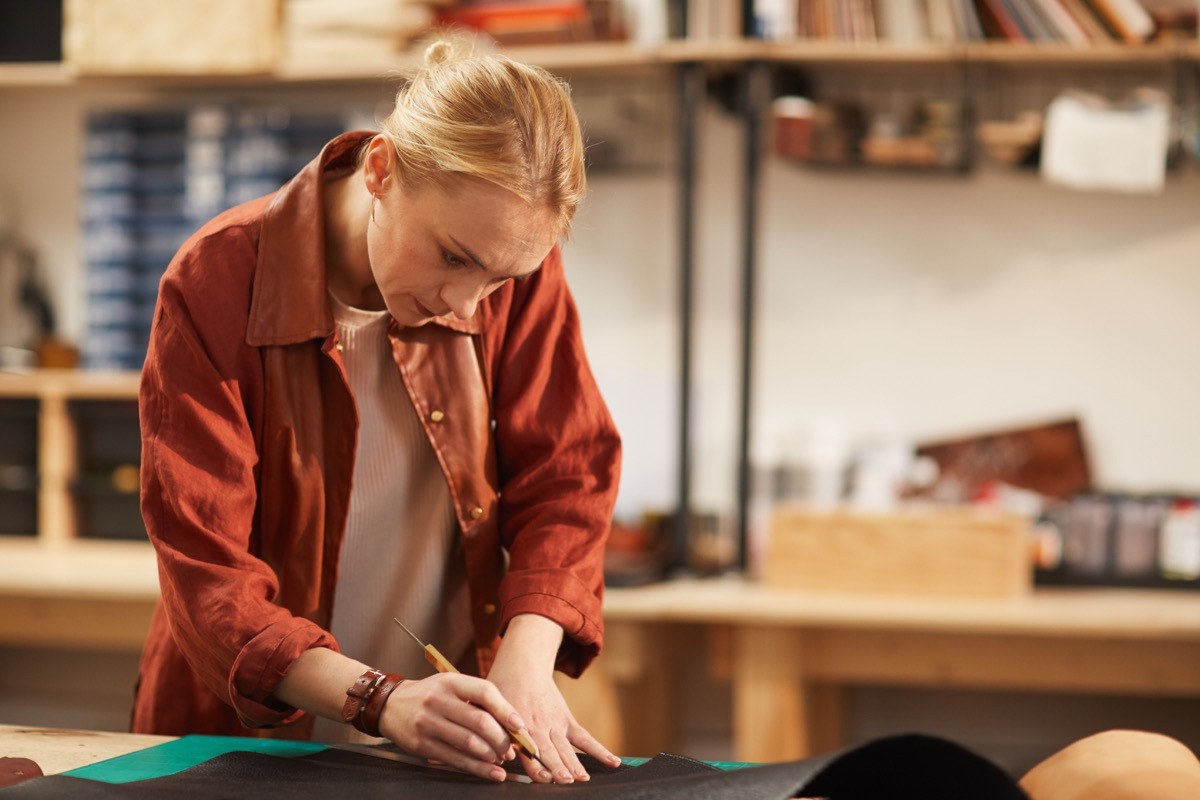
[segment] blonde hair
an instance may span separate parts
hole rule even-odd
[[[546,208],[557,214],[560,232],[565,235],[586,191],[583,140],[567,84],[540,68],[520,63],[499,54],[478,52],[469,38],[454,36],[435,40],[425,51],[425,62],[398,91],[394,109],[381,125],[399,158],[400,178],[410,185],[437,180],[449,172],[477,177],[511,191],[536,208]]]

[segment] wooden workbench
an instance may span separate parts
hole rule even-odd
[[[746,761],[772,761],[797,758],[842,746],[845,688],[856,685],[879,685],[1179,696],[1200,695],[1200,599],[1190,592],[1081,589],[1039,589],[1026,596],[1004,600],[932,600],[788,592],[727,578],[676,582],[609,592],[605,602],[608,648],[603,659],[608,675],[635,701],[627,704],[625,730],[670,744],[672,727],[680,712],[674,676],[698,654],[671,647],[674,632],[685,626],[702,626],[710,635],[707,655],[714,674],[731,680],[733,695],[733,758]]]
[[[733,702],[733,758],[744,762],[795,759],[842,746],[845,688],[860,685],[906,686],[1200,697],[1200,597],[1185,591],[1042,589],[1012,600],[947,601],[787,592],[739,580],[705,579],[609,590],[605,596],[606,647],[597,667],[569,690],[572,707],[592,732],[625,754],[644,755],[675,748],[683,703],[678,677],[686,663],[702,659],[717,677],[731,681]],[[148,545],[122,542],[72,543],[63,546],[5,540],[0,551],[0,646],[40,646],[134,652],[140,648],[158,592],[154,557]],[[676,647],[682,635],[693,646],[700,631],[708,647]]]

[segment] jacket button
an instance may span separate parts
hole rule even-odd
[[[439,423],[443,421],[445,417],[444,411],[439,410],[433,410],[430,415],[430,419],[435,423]]]
[[[490,615],[495,613],[497,609],[496,604],[492,603],[486,603],[483,607],[484,613]]]
[[[470,513],[471,519],[478,520],[482,518],[484,514],[484,510],[480,507],[477,506],[471,509]]]

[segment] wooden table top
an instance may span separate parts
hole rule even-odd
[[[54,729],[0,724],[0,756],[26,758],[36,762],[45,775],[54,774],[75,769],[170,741],[173,737],[125,733]]]
[[[777,625],[805,627],[873,628],[1100,637],[1200,640],[1200,594],[1181,590],[1096,589],[1069,587],[1036,589],[1026,595],[1005,599],[957,599],[854,595],[784,590],[737,578],[682,579],[643,587],[612,589],[605,594],[604,614],[607,621],[653,621]]]

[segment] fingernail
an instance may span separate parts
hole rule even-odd
[[[559,773],[559,777],[562,782],[569,783],[574,783],[574,778],[567,770],[563,770]]]
[[[518,731],[522,731],[526,729],[526,724],[518,714],[514,710],[509,717],[509,724],[511,728]]]
[[[499,782],[505,782],[507,778],[507,774],[505,770],[497,768],[489,772],[489,777],[493,780]]]
[[[620,766],[622,762],[620,758],[614,755],[609,755],[608,761],[611,765],[615,767]]]
[[[546,770],[541,770],[538,774],[539,779],[543,781],[548,782],[552,780],[552,776],[550,772]]]
[[[581,770],[574,775],[576,780],[585,782],[590,780],[590,777],[586,771]]]

